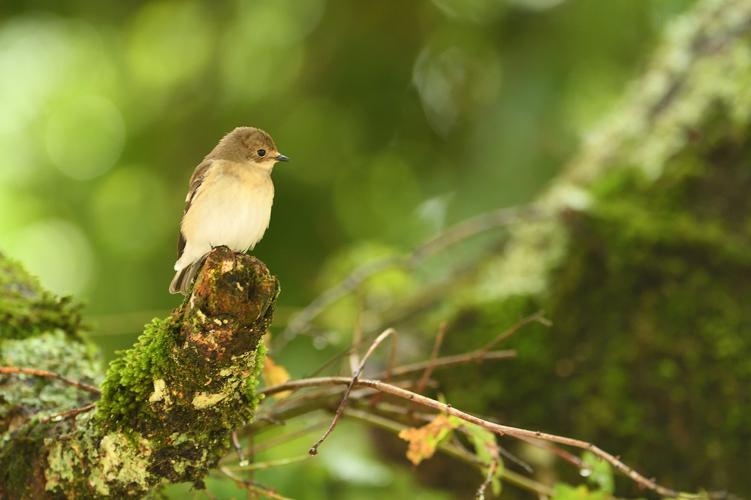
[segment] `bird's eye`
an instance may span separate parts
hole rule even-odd
[[[265,149],[261,149],[257,150],[258,157],[263,157],[267,154],[266,153]]]

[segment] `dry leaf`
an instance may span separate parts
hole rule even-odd
[[[288,371],[281,365],[277,364],[267,355],[264,361],[263,372],[265,383],[268,386],[278,385],[287,382],[290,378]],[[275,394],[272,396],[278,399],[282,399],[288,397],[292,391],[284,391]]]
[[[404,440],[409,442],[409,444],[406,456],[414,465],[418,465],[421,461],[432,457],[438,444],[454,429],[460,424],[455,418],[442,415],[437,415],[430,423],[418,428],[410,428],[404,429],[399,433],[399,437]]]

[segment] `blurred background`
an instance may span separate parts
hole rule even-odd
[[[524,203],[540,192],[576,150],[580,137],[600,119],[644,65],[663,26],[693,3],[687,0],[441,0],[358,2],[342,0],[304,0],[101,2],[92,0],[28,1],[5,0],[0,9],[0,250],[22,261],[50,290],[84,299],[92,326],[91,337],[109,361],[117,350],[131,345],[144,323],[176,306],[181,299],[166,293],[174,262],[178,224],[191,171],[224,133],[239,125],[259,126],[272,134],[280,150],[293,159],[274,170],[276,193],[270,230],[253,252],[279,276],[283,289],[273,331],[280,332],[291,315],[354,267],[373,258],[405,252],[449,224],[490,209]],[[380,460],[365,430],[347,423],[337,430],[318,459],[259,473],[258,479],[295,498],[452,498],[452,494],[417,484],[409,468]],[[286,338],[274,357],[295,376],[304,376],[349,342],[348,320],[319,337]],[[230,484],[209,480],[210,490],[219,498],[244,495]],[[274,451],[280,457],[304,453],[311,442],[305,438]],[[385,287],[410,287],[410,276],[393,274]],[[203,495],[186,486],[169,489],[169,495]]]

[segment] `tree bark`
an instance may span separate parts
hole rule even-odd
[[[255,391],[265,352],[261,340],[270,323],[279,288],[277,280],[260,260],[220,247],[208,256],[191,294],[168,318],[152,320],[136,344],[112,363],[105,373],[83,338],[79,307],[66,299],[59,299],[44,291],[15,264],[0,256],[0,364],[45,369],[75,380],[95,384],[102,380],[102,393],[95,410],[67,418],[57,413],[90,403],[96,396],[54,379],[15,375],[0,376],[3,392],[0,401],[0,421],[4,439],[0,454],[0,498],[95,497],[109,495],[118,497],[144,494],[160,483],[190,481],[200,485],[203,477],[228,450],[231,431],[251,420],[258,401]]]

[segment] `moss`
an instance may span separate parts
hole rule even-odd
[[[13,474],[0,477],[0,497],[56,498],[127,497],[143,495],[162,481],[202,483],[203,478],[229,449],[231,431],[251,420],[259,399],[255,392],[266,351],[260,341],[269,326],[279,288],[275,277],[256,259],[219,248],[209,256],[197,282],[193,295],[167,318],[150,322],[134,346],[119,355],[108,369],[96,411],[51,424],[38,424],[33,418],[88,403],[91,395],[53,380],[22,377],[0,377],[6,390],[0,399],[0,415],[7,431],[0,452],[0,474]],[[0,340],[0,362],[46,369],[80,380],[95,382],[101,370],[87,345],[60,329],[18,339]]]
[[[0,444],[0,498],[33,498],[38,497],[38,480],[33,476],[38,469],[38,463],[44,455],[43,448],[45,434],[43,426],[32,424],[11,434],[4,435]]]
[[[121,354],[110,366],[97,412],[96,424],[104,436],[117,436],[125,432],[129,437],[129,442],[143,459],[143,449],[153,450],[143,462],[128,461],[146,477],[198,483],[229,449],[231,432],[252,419],[258,400],[255,391],[266,351],[260,341],[269,326],[278,289],[277,280],[259,260],[246,256],[239,256],[226,249],[217,249],[208,258],[198,278],[192,295],[168,319],[152,321],[134,346]],[[114,479],[103,469],[104,484],[122,483],[121,472]],[[122,437],[112,442],[124,446]]]
[[[244,388],[245,396],[251,403],[251,405],[253,412],[263,399],[263,395],[257,395],[256,390],[262,378],[264,364],[267,353],[267,348],[264,342],[259,342],[256,352],[254,365],[252,373],[245,380],[245,384]]]
[[[746,444],[751,438],[751,400],[747,389],[751,383],[751,232],[751,169],[747,166],[751,153],[751,89],[750,3],[736,0],[705,0],[669,30],[668,38],[644,77],[635,83],[618,110],[586,140],[582,152],[539,202],[562,215],[547,229],[549,247],[524,237],[528,228],[512,228],[511,241],[537,265],[514,266],[512,281],[505,272],[484,273],[457,302],[451,312],[452,330],[446,337],[447,346],[456,351],[485,342],[526,313],[542,307],[553,320],[554,328],[520,332],[512,341],[520,356],[511,362],[437,373],[451,402],[483,414],[491,414],[509,423],[585,438],[623,456],[625,461],[679,489],[726,489],[745,497],[751,494],[751,478],[746,472],[750,458]],[[506,269],[507,253],[487,262],[487,269]]]
[[[82,328],[81,306],[68,297],[58,297],[42,288],[37,279],[28,274],[19,264],[0,254],[0,339],[16,339],[27,338],[49,331],[60,330],[71,336],[78,336]]]
[[[164,380],[166,367],[169,366],[171,352],[175,344],[179,330],[175,318],[171,316],[164,320],[156,318],[147,324],[133,347],[123,352],[111,362],[102,386],[102,397],[98,407],[97,418],[106,425],[117,427],[132,427],[137,419],[154,412],[149,400],[154,388],[154,380]]]
[[[519,358],[500,367],[472,367],[452,372],[443,379],[451,403],[502,418],[505,422],[585,438],[621,455],[624,460],[680,489],[725,488],[742,495],[751,491],[751,481],[746,473],[749,457],[746,444],[751,437],[751,402],[747,389],[751,382],[751,307],[751,226],[747,220],[751,209],[751,173],[746,163],[751,154],[751,138],[709,134],[666,161],[660,177],[652,180],[639,169],[617,169],[593,184],[591,203],[586,211],[568,215],[564,227],[568,234],[564,258],[549,274],[544,292],[509,296],[493,301],[475,301],[455,313],[452,333],[446,336],[454,351],[470,339],[473,344],[487,341],[505,324],[539,307],[547,310],[555,327],[519,333],[513,342]],[[704,128],[717,131],[723,107],[706,117]],[[468,394],[466,386],[481,388]]]

